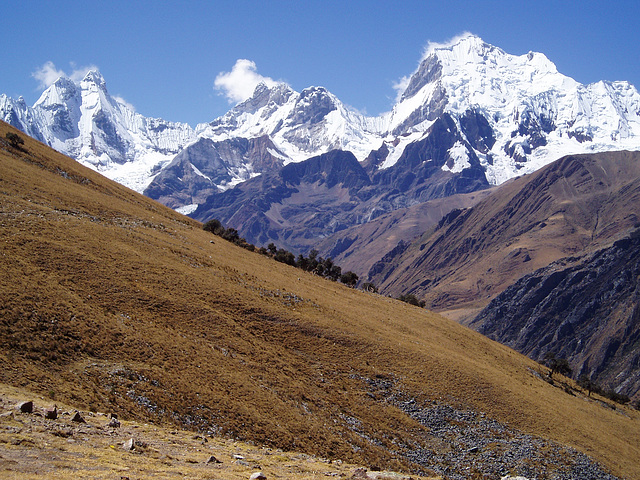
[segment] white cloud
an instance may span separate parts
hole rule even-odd
[[[61,70],[57,70],[52,61],[48,61],[34,72],[33,71],[32,75],[39,83],[39,88],[43,90],[47,88],[56,81],[60,77],[67,75]]]
[[[444,42],[437,42],[429,41],[425,47],[417,68],[414,72],[415,74],[424,60],[437,49],[447,48],[459,43],[460,40],[474,35],[469,32],[464,32]],[[393,83],[392,87],[396,92],[396,103],[399,102],[410,81],[411,76],[405,76]]]
[[[99,69],[96,65],[92,65],[77,67],[73,62],[70,64],[73,70],[71,74],[67,76],[76,83],[79,83],[86,75],[90,71],[99,71]]]
[[[396,98],[395,100],[397,104],[400,100],[409,83],[410,79],[410,76],[404,76],[401,78],[396,82],[394,82],[392,86],[394,90],[396,90]]]
[[[214,82],[214,88],[218,90],[227,97],[229,103],[239,103],[251,97],[257,85],[262,82],[270,87],[274,86],[278,83],[269,77],[265,77],[257,73],[257,68],[255,62],[245,59],[238,59],[230,72],[222,72],[217,75]]]
[[[128,102],[122,97],[118,95],[115,95],[111,97],[116,100],[119,103],[123,105],[129,109],[130,110],[135,112],[136,110],[134,106],[130,103]]]
[[[70,79],[76,83],[80,82],[90,70],[100,71],[97,66],[93,65],[78,67],[73,63],[70,64],[72,71],[68,74],[61,69],[57,69],[52,61],[48,61],[31,74],[38,82],[38,87],[43,90],[47,88],[55,82],[59,77],[65,77]]]
[[[467,31],[466,31],[444,42],[437,42],[429,41],[426,46],[423,53],[422,60],[423,60],[437,49],[445,48],[450,47],[459,43],[462,39],[475,36],[475,35]]]

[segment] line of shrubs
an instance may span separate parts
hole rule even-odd
[[[271,243],[266,247],[256,247],[241,237],[236,229],[232,228],[225,228],[218,219],[212,219],[203,224],[203,229],[237,245],[248,250],[257,252],[270,257],[277,261],[299,268],[305,271],[311,272],[334,281],[339,281],[344,284],[351,287],[355,287],[359,279],[358,275],[351,271],[343,272],[340,266],[336,265],[331,258],[321,258],[317,250],[310,250],[308,258],[300,254],[296,257],[293,253],[278,247],[273,243]],[[378,292],[374,284],[367,282],[362,285],[363,289],[373,292]]]
[[[578,386],[587,391],[589,397],[592,392],[623,405],[628,404],[631,400],[629,396],[619,393],[612,389],[605,389],[593,382],[589,376],[582,374],[577,380]],[[569,365],[568,361],[564,358],[556,357],[553,352],[548,352],[545,356],[542,361],[550,370],[548,376],[551,381],[555,372],[571,378],[573,372]],[[640,400],[633,406],[640,411]]]
[[[631,400],[629,396],[619,393],[614,390],[605,389],[593,382],[588,376],[583,374],[577,381],[578,385],[582,388],[588,391],[588,395],[595,393],[623,405],[628,404]],[[640,401],[634,407],[640,410]]]

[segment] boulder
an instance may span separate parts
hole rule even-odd
[[[57,419],[58,416],[57,405],[55,405],[51,408],[44,409],[44,417],[47,419],[53,420]]]
[[[78,411],[75,411],[74,415],[72,416],[71,420],[78,423],[86,423],[85,419],[84,419]]]
[[[33,411],[33,402],[31,401],[25,401],[20,403],[15,407],[22,413],[32,413]]]

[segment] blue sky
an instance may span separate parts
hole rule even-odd
[[[297,91],[312,85],[323,85],[349,106],[372,115],[389,110],[396,95],[392,85],[415,69],[428,42],[442,42],[468,31],[512,54],[524,54],[531,50],[545,53],[557,66],[559,71],[583,83],[605,80],[627,80],[640,88],[640,7],[636,0],[611,2],[593,1],[400,1],[205,1],[22,1],[3,8],[0,59],[0,92],[15,98],[22,95],[29,105],[37,100],[44,82],[57,71],[69,75],[97,65],[107,82],[108,91],[125,99],[144,115],[192,124],[214,120],[232,107],[222,88],[213,88],[219,74],[231,71],[239,58],[255,63],[242,71],[288,82]]]

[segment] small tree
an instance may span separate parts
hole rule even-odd
[[[350,286],[351,287],[355,286],[358,281],[358,275],[351,271],[347,271],[340,276],[340,281],[346,285]]]
[[[544,358],[545,363],[550,369],[549,378],[553,378],[553,373],[558,373],[562,375],[569,376],[571,375],[572,371],[567,360],[563,358],[557,358],[553,352],[548,352]]]
[[[208,221],[203,225],[203,229],[212,233],[216,235],[220,235],[224,230],[224,227],[223,227],[221,222],[217,219],[212,219]]]
[[[423,308],[425,307],[426,303],[424,300],[420,301],[417,298],[414,294],[407,294],[405,295],[400,295],[397,299],[406,303]]]
[[[577,382],[579,386],[588,392],[588,396],[589,398],[591,393],[594,389],[595,385],[592,381],[586,374],[582,374],[579,378]]]

